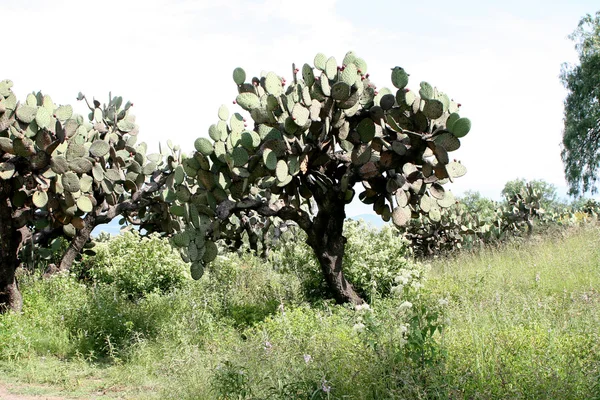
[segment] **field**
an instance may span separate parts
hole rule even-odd
[[[0,389],[32,397],[41,394],[58,398],[145,399],[488,399],[600,399],[600,228],[589,226],[532,238],[527,241],[431,261],[430,265],[403,265],[404,282],[395,282],[394,296],[371,295],[370,308],[339,306],[309,297],[298,270],[248,256],[229,255],[220,259],[200,282],[185,282],[179,289],[165,294],[156,292],[138,299],[120,295],[109,285],[88,286],[66,276],[43,279],[35,274],[21,277],[25,303],[23,315],[0,315]],[[305,250],[299,247],[297,264],[310,265],[311,261]]]

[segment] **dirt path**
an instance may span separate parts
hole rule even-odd
[[[64,392],[57,386],[38,384],[32,384],[16,382],[8,382],[0,380],[0,400],[111,400],[136,399],[141,398],[126,392],[124,388],[114,387],[107,389],[101,389],[95,390],[91,387],[88,392],[84,391],[77,394],[72,393],[68,394]]]
[[[61,400],[74,399],[72,398],[51,396],[41,395],[35,395],[15,394],[11,392],[15,391],[19,392],[22,390],[32,386],[27,386],[15,385],[7,384],[0,382],[0,400]]]

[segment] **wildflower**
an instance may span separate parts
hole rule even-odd
[[[405,335],[408,331],[408,324],[405,323],[405,324],[400,325],[400,330],[401,334]]]
[[[439,302],[439,305],[443,307],[444,306],[448,305],[448,299],[444,298],[440,299],[439,298],[438,304]]]
[[[363,323],[359,322],[353,326],[353,330],[358,332],[362,332],[364,330],[365,326]]]
[[[400,275],[395,278],[395,282],[402,285],[403,286],[408,284],[409,280],[409,278],[405,276]]]
[[[328,393],[331,391],[331,386],[329,385],[327,385],[327,380],[323,379],[322,382],[322,388],[323,392]]]
[[[311,360],[312,362],[312,358],[311,355],[307,354],[304,354],[303,356],[305,363],[307,363],[308,364]]]
[[[355,306],[355,309],[356,311],[369,310],[370,308],[369,304],[365,303],[361,304],[359,304]]]
[[[393,295],[401,296],[403,292],[404,287],[401,285],[397,286],[393,286],[391,290]]]
[[[400,310],[407,310],[411,308],[412,308],[413,304],[412,303],[408,301],[405,301],[399,306]]]
[[[270,351],[272,348],[272,344],[268,341],[266,341],[264,346],[264,350],[266,351]]]

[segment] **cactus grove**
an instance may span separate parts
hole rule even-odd
[[[317,54],[313,65],[305,64],[300,68],[293,67],[290,84],[273,71],[250,79],[242,68],[234,69],[233,78],[238,94],[233,102],[250,114],[252,120],[247,122],[239,112],[231,113],[225,105],[218,109],[218,120],[207,129],[209,138],[201,137],[196,140],[194,154],[181,162],[184,175],[174,181],[168,196],[174,200],[170,209],[176,232],[172,241],[192,264],[192,276],[200,277],[205,264],[217,256],[216,240],[228,237],[251,212],[267,218],[275,217],[296,222],[308,235],[308,243],[314,250],[331,291],[339,302],[363,302],[344,276],[341,265],[345,240],[342,233],[346,205],[355,197],[356,185],[363,186],[358,198],[384,219],[400,226],[422,213],[435,221],[440,219],[442,209],[455,203],[454,197],[443,185],[465,174],[466,170],[461,163],[450,160],[449,153],[460,147],[460,139],[470,131],[471,122],[459,115],[459,105],[427,82],[421,82],[418,93],[407,89],[409,75],[400,67],[393,68],[390,75],[396,92],[386,88],[377,89],[368,76],[366,62],[350,51],[340,63],[333,57]]]
[[[70,105],[55,105],[51,97],[40,92],[29,94],[24,103],[19,103],[11,89],[13,82],[6,80],[0,83],[0,239],[2,243],[0,267],[0,308],[20,309],[21,301],[14,274],[19,264],[18,253],[26,242],[45,243],[58,236],[67,236],[72,240],[61,263],[60,269],[67,269],[89,240],[91,232],[96,225],[108,222],[118,215],[135,214],[146,202],[146,198],[161,187],[165,176],[158,167],[164,163],[161,155],[146,155],[146,144],[136,144],[138,129],[128,103],[124,104],[121,97],[111,97],[107,106],[95,100],[90,105],[89,119],[74,114]],[[88,101],[80,94],[79,99]]]
[[[459,104],[427,82],[421,82],[418,92],[407,89],[409,74],[399,66],[391,69],[391,79],[395,89],[377,88],[368,75],[366,62],[351,51],[340,61],[318,53],[312,65],[293,66],[291,83],[272,71],[250,79],[241,67],[232,71],[237,93],[234,102],[251,116],[251,121],[221,105],[217,112],[218,120],[208,128],[208,136],[195,139],[193,154],[188,156],[170,142],[164,154],[146,154],[146,144],[137,142],[138,129],[127,102],[124,106],[121,97],[111,97],[106,106],[95,100],[91,105],[81,93],[90,110],[88,120],[74,114],[70,106],[56,106],[48,95],[30,94],[22,105],[11,92],[11,81],[0,82],[0,237],[2,241],[2,265],[0,269],[0,304],[18,309],[20,300],[14,274],[19,262],[17,255],[26,239],[65,235],[73,237],[63,268],[67,268],[88,240],[92,228],[119,215],[126,221],[148,231],[169,235],[185,261],[190,262],[192,277],[201,277],[205,266],[217,256],[220,238],[235,244],[250,221],[277,219],[294,222],[307,233],[307,242],[315,252],[332,294],[340,302],[363,302],[344,276],[342,268],[345,240],[342,234],[346,206],[360,189],[359,200],[372,206],[375,213],[401,227],[420,215],[439,222],[442,210],[456,203],[453,196],[443,185],[467,173],[462,163],[450,159],[449,153],[460,148],[460,140],[472,128],[469,119],[459,116]]]

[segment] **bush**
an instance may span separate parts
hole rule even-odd
[[[210,300],[211,311],[218,316],[230,319],[235,327],[251,326],[277,311],[282,304],[299,304],[304,301],[301,291],[301,283],[297,277],[283,274],[275,271],[272,265],[257,257],[250,254],[239,255],[232,253],[221,255],[207,267],[207,272],[202,280],[194,283]]]
[[[406,269],[413,269],[414,265],[410,261],[410,254],[409,243],[392,226],[385,226],[381,229],[376,229],[362,221],[346,220],[344,227],[344,235],[347,239],[343,263],[344,273],[359,294],[369,301],[377,297],[384,297],[390,294],[395,279]],[[272,252],[270,258],[276,268],[285,273],[289,272],[298,276],[301,280],[308,298],[321,299],[328,296],[327,289],[319,264],[311,248],[305,244],[306,237],[303,231],[296,229],[290,234],[282,238]]]
[[[97,255],[85,257],[80,266],[76,267],[83,271],[84,276],[95,283],[112,285],[120,292],[133,299],[142,297],[154,292],[166,293],[174,288],[180,287],[188,278],[188,265],[184,263],[178,253],[174,251],[166,239],[162,239],[158,234],[152,234],[146,237],[142,237],[135,231],[124,233],[108,240],[98,243],[95,248]]]

